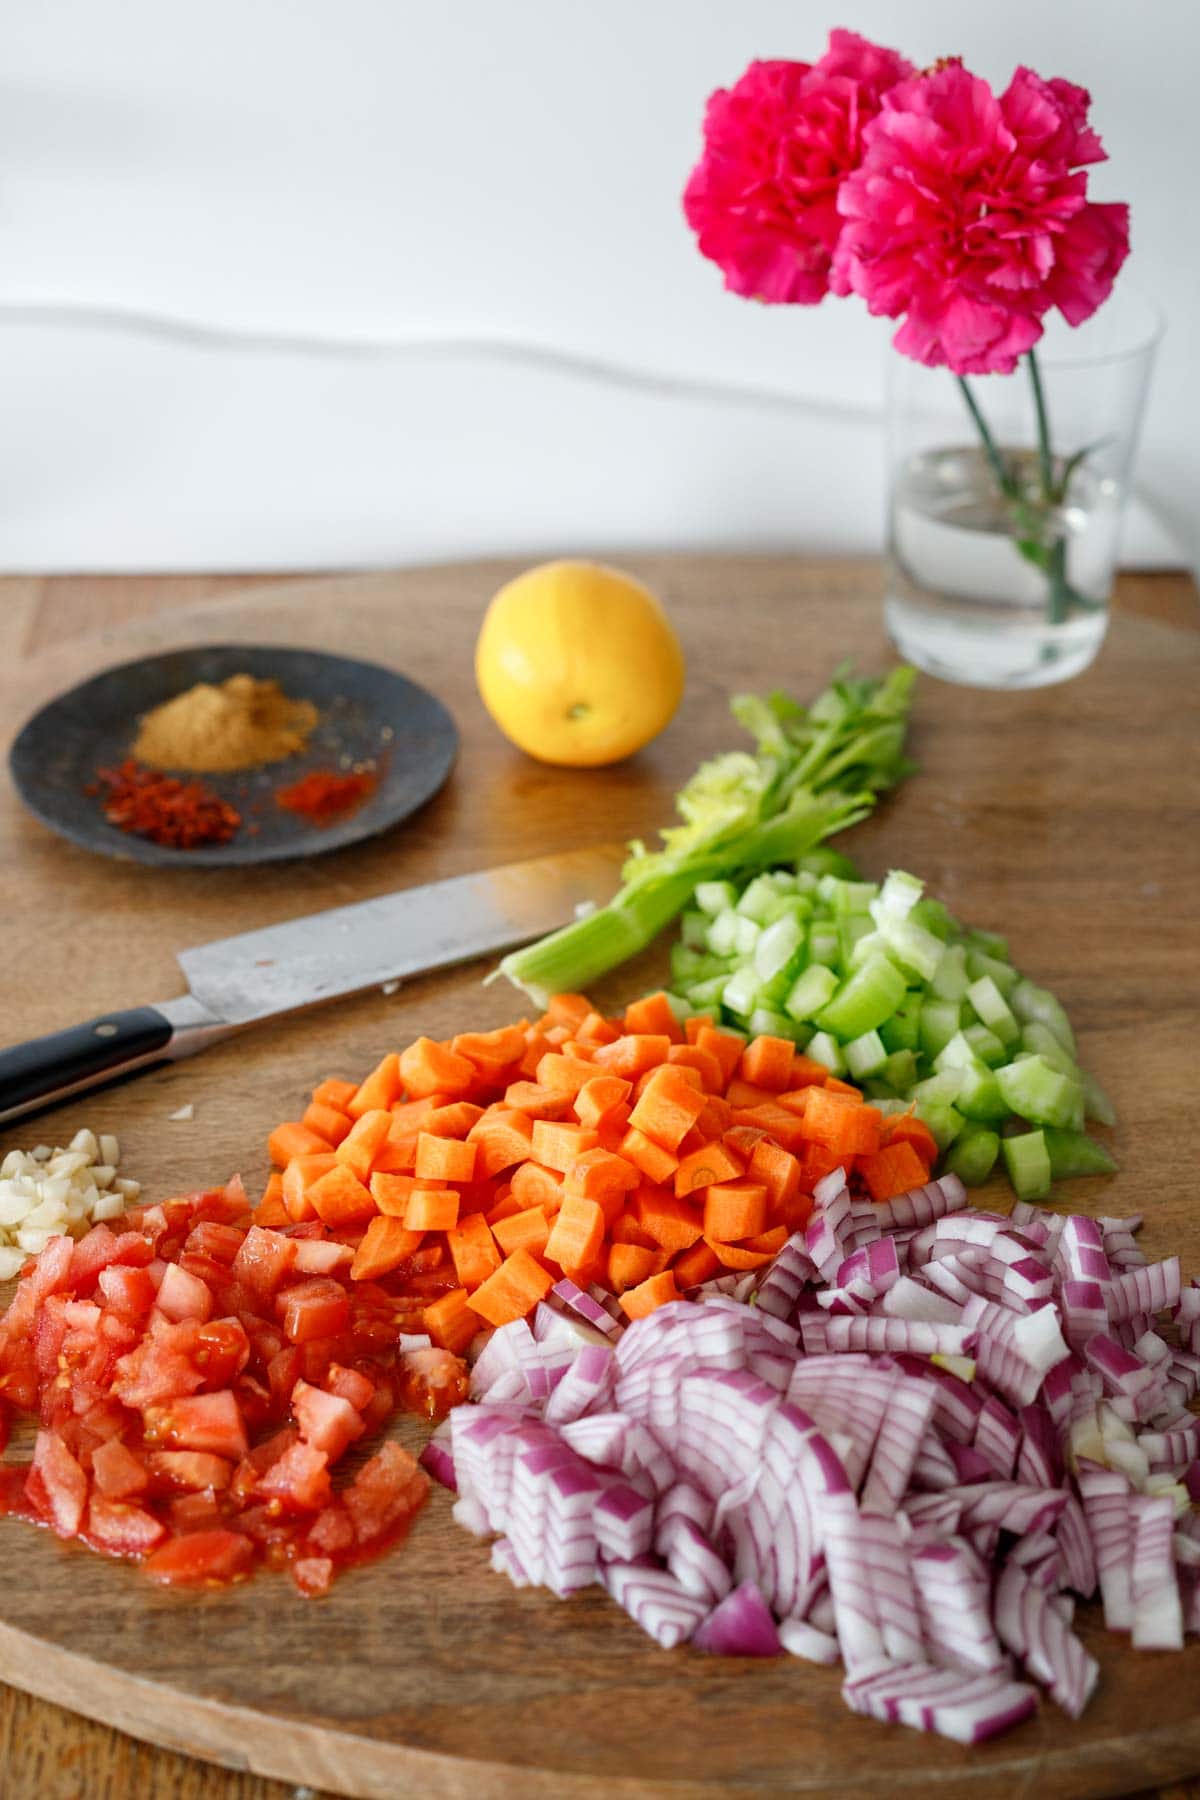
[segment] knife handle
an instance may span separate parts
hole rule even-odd
[[[0,1125],[37,1113],[76,1095],[110,1085],[193,1052],[234,1029],[211,1019],[189,996],[158,1007],[144,1006],[103,1014],[91,1020],[0,1051]]]

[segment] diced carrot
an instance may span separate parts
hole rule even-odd
[[[336,1165],[336,1158],[332,1151],[296,1157],[288,1164],[281,1177],[281,1196],[291,1222],[298,1223],[314,1216],[314,1210],[307,1198],[308,1190],[313,1182]]]
[[[925,1184],[928,1178],[928,1169],[910,1142],[902,1140],[872,1154],[864,1154],[859,1157],[856,1165],[875,1201],[883,1201]]]
[[[723,1137],[725,1133],[733,1124],[733,1108],[723,1097],[713,1094],[708,1094],[705,1099],[705,1105],[701,1114],[697,1118],[694,1129],[704,1141],[708,1141]]]
[[[537,1258],[545,1252],[551,1226],[541,1206],[532,1206],[496,1220],[492,1224],[493,1236],[506,1255],[521,1247]]]
[[[811,1084],[785,1091],[776,1096],[776,1104],[799,1117],[804,1117],[807,1111],[808,1099],[816,1084]]]
[[[561,1204],[563,1196],[563,1182],[561,1174],[531,1160],[518,1166],[512,1175],[512,1193],[520,1202],[523,1207],[537,1205],[549,1214],[556,1213]]]
[[[697,1286],[715,1276],[721,1267],[719,1260],[710,1246],[702,1240],[677,1256],[672,1265],[678,1287],[682,1290]]]
[[[783,1201],[772,1203],[769,1208],[769,1222],[771,1226],[781,1224],[785,1226],[789,1236],[805,1227],[812,1213],[814,1202],[813,1195],[801,1189]]]
[[[572,1268],[591,1263],[598,1255],[605,1236],[605,1222],[602,1210],[596,1201],[568,1193],[555,1217],[544,1252],[547,1259]]]
[[[416,1186],[410,1194],[403,1222],[410,1231],[421,1233],[429,1231],[449,1231],[457,1225],[459,1213],[459,1196],[453,1189],[438,1189]]]
[[[350,1081],[333,1078],[328,1078],[317,1085],[312,1091],[311,1099],[314,1103],[333,1107],[343,1112],[348,1110],[349,1104],[357,1091],[358,1084]]]
[[[470,1306],[466,1288],[457,1287],[426,1306],[422,1312],[422,1321],[428,1334],[436,1345],[457,1355],[465,1350],[479,1330],[479,1317]]]
[[[747,1172],[752,1180],[760,1182],[766,1187],[769,1206],[778,1207],[788,1203],[801,1189],[801,1170],[798,1158],[769,1138],[764,1138],[753,1148]]]
[[[634,1319],[646,1316],[662,1305],[680,1298],[673,1269],[668,1268],[654,1275],[620,1296],[620,1304],[627,1317]]]
[[[553,1285],[553,1276],[524,1249],[518,1249],[508,1256],[496,1271],[469,1293],[469,1303],[474,1311],[491,1325],[498,1326],[527,1316]]]
[[[459,1224],[447,1234],[446,1240],[460,1284],[470,1293],[501,1267],[501,1258],[491,1231],[482,1214],[473,1213],[460,1220]]]
[[[451,1098],[461,1097],[471,1092],[478,1078],[476,1067],[468,1058],[458,1055],[445,1045],[427,1037],[420,1037],[399,1056],[399,1072],[404,1087],[412,1099],[419,1099],[436,1094],[443,1094]]]
[[[780,1223],[753,1237],[745,1239],[739,1247],[757,1253],[764,1253],[769,1256],[777,1254],[783,1247],[787,1240],[789,1234],[786,1227]]]
[[[792,1039],[760,1034],[753,1038],[744,1049],[739,1066],[739,1074],[745,1081],[779,1092],[792,1085],[792,1069],[796,1046]]]
[[[632,1083],[618,1077],[593,1073],[590,1079],[580,1087],[574,1098],[574,1108],[577,1119],[582,1125],[597,1129],[620,1107],[626,1102],[632,1090]]]
[[[684,1042],[684,1033],[664,991],[660,990],[630,1004],[625,1009],[623,1024],[626,1033],[665,1036],[675,1045]]]
[[[761,1267],[770,1261],[774,1252],[753,1251],[740,1246],[706,1238],[705,1242],[725,1269],[739,1271],[745,1271]]]
[[[655,1070],[630,1116],[630,1123],[664,1148],[674,1151],[704,1109],[704,1097],[689,1078],[695,1071],[667,1064]]]
[[[909,1142],[928,1169],[936,1162],[938,1154],[937,1142],[928,1126],[913,1114],[905,1113],[884,1118],[881,1136],[881,1149],[900,1142]]]
[[[709,1187],[705,1190],[704,1205],[703,1234],[707,1240],[729,1243],[757,1235],[765,1229],[767,1210],[767,1189],[762,1183],[740,1180]]]
[[[456,1139],[441,1138],[422,1132],[418,1136],[415,1170],[418,1179],[432,1179],[436,1181],[469,1181],[474,1178],[477,1152],[476,1144]]]
[[[624,1195],[637,1187],[641,1178],[638,1169],[627,1160],[600,1147],[585,1152],[565,1173],[564,1193],[601,1201],[607,1196],[616,1195],[620,1203]]]
[[[654,1273],[655,1255],[653,1251],[634,1244],[615,1242],[609,1248],[606,1270],[607,1286],[618,1295],[644,1281]]]
[[[767,1134],[760,1126],[735,1125],[725,1131],[721,1141],[737,1155],[748,1161],[756,1144]]]
[[[670,1051],[672,1040],[668,1035],[644,1034],[631,1034],[621,1038],[611,1044],[598,1046],[594,1055],[593,1062],[606,1072],[631,1081],[636,1080],[641,1074],[666,1062]]]
[[[684,1022],[684,1031],[685,1041],[689,1044],[697,1044],[700,1030],[712,1029],[715,1022],[712,1015],[706,1014],[692,1014]]]
[[[612,1110],[610,1114],[595,1127],[600,1137],[600,1147],[610,1150],[616,1154],[620,1154],[620,1143],[627,1129],[632,1108],[628,1102],[621,1102]]]
[[[392,1125],[392,1115],[387,1110],[377,1109],[360,1115],[350,1132],[335,1151],[336,1159],[352,1171],[364,1185],[368,1182],[376,1158],[388,1138]]]
[[[844,1156],[876,1154],[880,1146],[883,1117],[875,1107],[854,1103],[826,1087],[811,1089],[803,1118],[798,1121],[800,1133],[806,1138],[822,1144]]]
[[[383,1172],[394,1174],[412,1174],[415,1170],[415,1163],[418,1133],[414,1131],[408,1132],[397,1132],[394,1125],[372,1162],[372,1173]]]
[[[390,1108],[393,1119],[393,1135],[397,1137],[416,1133],[425,1128],[432,1113],[451,1101],[448,1095],[435,1094],[418,1100],[397,1101]]]
[[[493,1106],[487,1110],[471,1129],[468,1140],[477,1146],[476,1172],[477,1178],[489,1178],[528,1159],[532,1152],[532,1121],[527,1114],[509,1107]]]
[[[629,1211],[625,1211],[613,1223],[610,1230],[610,1238],[613,1243],[622,1243],[639,1245],[648,1249],[656,1248],[656,1240],[645,1231]]]
[[[598,1134],[593,1130],[577,1125],[535,1119],[532,1130],[532,1152],[534,1160],[563,1174],[586,1151],[597,1147],[599,1142]]]
[[[558,1120],[564,1117],[571,1105],[571,1098],[567,1093],[544,1088],[534,1081],[522,1080],[509,1085],[503,1097],[503,1105],[507,1108],[519,1111],[532,1120],[538,1118]]]
[[[544,1017],[544,1025],[548,1028],[563,1027],[573,1033],[594,1010],[589,999],[584,994],[562,993],[550,997]]]
[[[547,1032],[537,1027],[529,1027],[525,1033],[526,1048],[517,1067],[519,1075],[532,1081],[538,1063],[543,1055],[556,1047]]]
[[[394,1053],[388,1053],[360,1085],[345,1108],[355,1120],[370,1111],[389,1108],[399,1098],[401,1087],[400,1058]]]
[[[538,1085],[575,1096],[583,1085],[595,1077],[596,1071],[591,1061],[557,1052],[548,1052],[537,1065],[536,1078]]]
[[[420,1184],[415,1176],[410,1174],[394,1174],[377,1170],[370,1176],[369,1189],[380,1213],[403,1220],[407,1213],[408,1203],[412,1193]]]
[[[511,1184],[506,1183],[491,1195],[489,1202],[482,1206],[466,1206],[460,1203],[460,1217],[468,1210],[481,1210],[489,1226],[493,1228],[500,1221],[514,1216],[525,1209],[520,1199],[514,1194]]]
[[[697,1190],[729,1180],[735,1180],[744,1173],[744,1162],[721,1142],[714,1142],[694,1150],[681,1161],[675,1173],[674,1183],[676,1195],[683,1197]]]
[[[268,1228],[290,1225],[292,1220],[284,1202],[282,1189],[283,1177],[278,1171],[273,1171],[269,1177],[263,1194],[254,1213],[254,1222],[261,1227]]]
[[[714,1055],[722,1066],[726,1086],[735,1074],[745,1048],[745,1040],[737,1034],[710,1026],[697,1031],[696,1045]]]
[[[639,1188],[633,1202],[633,1209],[639,1225],[659,1246],[673,1253],[689,1247],[701,1237],[703,1228],[698,1207],[668,1192],[647,1185]]]
[[[472,1102],[460,1100],[432,1109],[427,1120],[420,1130],[431,1136],[460,1139],[466,1138],[484,1113],[484,1108]]]
[[[393,1271],[411,1256],[420,1242],[420,1234],[409,1230],[397,1219],[377,1215],[371,1221],[356,1252],[350,1271],[352,1280],[374,1280]]]
[[[577,1029],[575,1036],[580,1044],[594,1045],[615,1042],[622,1034],[620,1025],[593,1010],[582,1022]]]
[[[799,1149],[804,1141],[803,1122],[793,1114],[771,1101],[748,1109],[737,1109],[734,1116],[738,1123],[748,1124],[762,1129],[784,1147],[790,1150]]]
[[[859,1088],[832,1075],[827,1072],[824,1085],[830,1092],[842,1095],[852,1103],[857,1105],[864,1103],[864,1096]]]
[[[369,1188],[344,1164],[339,1162],[307,1187],[306,1198],[317,1215],[326,1226],[335,1228],[375,1217],[378,1209]]]
[[[667,1061],[677,1066],[692,1067],[700,1076],[702,1086],[707,1095],[720,1095],[725,1085],[725,1080],[721,1064],[711,1052],[689,1044],[672,1045]]]
[[[329,1151],[331,1147],[327,1140],[302,1122],[284,1122],[274,1128],[268,1138],[268,1153],[272,1162],[281,1169],[286,1167],[295,1157]]]
[[[619,1149],[622,1156],[631,1163],[651,1182],[662,1183],[672,1179],[680,1159],[671,1151],[667,1150],[637,1128],[629,1128],[622,1136]]]
[[[800,1156],[802,1185],[805,1190],[811,1192],[820,1180],[840,1167],[847,1167],[852,1160],[821,1144],[807,1143]]]
[[[791,1073],[788,1085],[789,1091],[812,1085],[825,1086],[829,1078],[829,1072],[821,1063],[797,1051],[793,1057]]]
[[[763,1104],[776,1103],[778,1097],[775,1092],[759,1085],[747,1082],[738,1075],[728,1082],[724,1096],[728,1103],[736,1109],[746,1109]]]
[[[674,1068],[678,1078],[690,1085],[703,1100],[707,1100],[700,1072],[688,1064],[669,1065]],[[653,1080],[660,1072],[661,1064],[659,1068],[644,1071],[634,1084],[633,1091],[633,1099],[635,1103],[640,1100]]]
[[[519,1025],[511,1025],[488,1032],[459,1034],[452,1038],[450,1047],[454,1054],[468,1059],[484,1074],[494,1078],[520,1061],[525,1049],[524,1032]]]
[[[332,1146],[336,1147],[350,1131],[353,1121],[346,1113],[338,1109],[312,1101],[303,1114],[302,1122]]]

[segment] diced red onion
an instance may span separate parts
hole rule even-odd
[[[1181,1649],[1183,1645],[1183,1624],[1179,1587],[1174,1565],[1174,1504],[1168,1496],[1158,1498],[1143,1494],[1130,1498],[1129,1509],[1133,1538],[1132,1568],[1130,1578],[1132,1605],[1132,1642],[1135,1649],[1160,1650]]]
[[[1042,1588],[1024,1569],[1010,1559],[996,1584],[995,1621],[1000,1640],[1023,1661],[1028,1671],[1041,1681],[1068,1716],[1078,1719],[1094,1690],[1099,1674],[1099,1667],[1061,1617]]]
[[[749,1581],[741,1584],[722,1599],[694,1633],[692,1642],[697,1649],[725,1655],[768,1657],[780,1654],[783,1648],[775,1622],[757,1586]]]
[[[612,1562],[605,1567],[602,1579],[607,1590],[637,1624],[663,1648],[669,1649],[689,1639],[708,1612],[707,1603],[685,1593],[667,1570],[646,1566],[640,1562]]]

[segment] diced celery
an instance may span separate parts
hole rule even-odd
[[[990,1176],[1000,1150],[1000,1139],[997,1133],[980,1124],[968,1124],[950,1147],[945,1160],[946,1171],[956,1174],[967,1186],[979,1186]]]
[[[768,925],[784,917],[790,917],[803,924],[811,916],[813,909],[811,900],[808,896],[791,892],[779,892],[764,907],[764,925]]]
[[[734,937],[734,952],[740,958],[747,958],[751,957],[762,931],[762,927],[754,920],[747,916],[737,916]]]
[[[833,876],[825,876],[818,884],[818,897],[832,914],[839,917],[854,914],[866,914],[878,891],[876,884],[844,880]]]
[[[837,979],[832,970],[818,964],[811,964],[797,978],[784,1004],[784,1011],[797,1021],[812,1019],[831,998],[837,987]]]
[[[971,983],[967,991],[967,999],[982,1023],[989,1027],[1004,1043],[1011,1045],[1019,1042],[1021,1027],[995,983],[988,975]]]
[[[706,940],[709,950],[715,955],[727,957],[735,953],[739,918],[733,907],[724,909],[713,917],[708,929]]]
[[[934,1060],[934,1067],[940,1073],[952,1070],[959,1078],[959,1087],[953,1103],[970,1120],[997,1121],[1006,1117],[1010,1109],[992,1072],[977,1056],[965,1034],[959,1031],[943,1048]]]
[[[978,951],[988,957],[1007,963],[1009,955],[1007,938],[980,928],[972,928],[964,934],[969,947]]]
[[[1115,1172],[1117,1165],[1106,1148],[1082,1132],[1045,1127],[1043,1131],[1053,1179],[1061,1179],[1090,1174],[1106,1174]]]
[[[703,948],[707,943],[707,934],[710,922],[708,915],[696,908],[688,908],[681,916],[681,942],[689,948]]]
[[[939,1073],[948,1070],[960,1070],[968,1068],[978,1060],[974,1051],[961,1030],[953,1035],[932,1059],[934,1070]]]
[[[961,932],[961,927],[943,902],[926,896],[918,902],[909,915],[910,920],[943,941]]]
[[[712,978],[690,984],[687,990],[687,998],[695,1011],[702,1012],[717,1008],[723,1003],[724,990],[730,978],[726,973]]]
[[[761,923],[766,910],[778,893],[768,875],[760,875],[751,881],[737,901],[735,910],[744,918]]]
[[[769,981],[789,964],[803,941],[803,930],[794,917],[782,917],[763,929],[753,951],[754,970],[761,981]]]
[[[887,1054],[876,1030],[871,1030],[843,1044],[843,1053],[851,1076],[856,1082],[881,1072],[887,1060]]]
[[[920,1043],[920,1025],[923,1002],[921,995],[909,992],[904,1001],[896,1010],[891,1017],[879,1026],[880,1035],[887,1049],[893,1052],[918,1050]]]
[[[1033,1124],[1080,1130],[1083,1122],[1083,1091],[1081,1083],[1053,1068],[1044,1058],[1035,1055],[1016,1060],[995,1070],[995,1077],[1011,1111]]]
[[[759,985],[758,1004],[769,1007],[776,1011],[786,1011],[786,1001],[803,966],[803,953],[799,954],[771,979]]]
[[[1082,1079],[1077,1065],[1058,1037],[1045,1026],[1035,1020],[1021,1027],[1021,1049],[1032,1055],[1040,1055],[1055,1068],[1077,1080]]]
[[[911,1111],[911,1102],[904,1098],[876,1091],[872,1096],[876,1108],[885,1116],[894,1116]],[[873,1089],[878,1090],[884,1087],[884,1083],[878,1081],[868,1083],[868,1093]]]
[[[1002,1153],[1011,1184],[1018,1198],[1024,1200],[1034,1200],[1047,1197],[1050,1191],[1051,1177],[1050,1160],[1043,1132],[1039,1130],[1002,1139],[1001,1147]]]
[[[920,924],[914,918],[916,910],[905,918],[886,913],[877,901],[872,908],[872,916],[891,953],[903,968],[912,970],[924,980],[930,981],[943,955],[943,941]]]
[[[747,1018],[757,1002],[759,983],[751,964],[743,964],[726,980],[722,995],[722,1004],[739,1017]]]
[[[906,1094],[913,1086],[918,1078],[917,1058],[912,1050],[902,1049],[890,1053],[882,1071],[882,1077],[898,1094]]]
[[[808,951],[810,962],[832,967],[838,962],[840,953],[839,937],[837,927],[830,922],[814,919],[809,932]]]
[[[691,1016],[694,1009],[686,997],[678,992],[666,990],[664,996],[677,1021],[682,1023]]]
[[[906,988],[903,975],[891,960],[881,957],[864,964],[851,975],[817,1016],[816,1022],[821,1029],[833,1033],[842,1040],[852,1039],[874,1030],[892,1015],[905,998]]]
[[[947,945],[943,951],[930,983],[930,991],[940,999],[961,1002],[966,995],[969,984],[966,966],[966,951],[961,945]]]
[[[932,1132],[940,1151],[946,1151],[964,1128],[964,1118],[955,1106],[946,1101],[933,1098],[918,1098],[915,1105],[915,1114]]]
[[[871,922],[869,916],[864,914],[846,914],[839,917],[837,924],[839,948],[839,962],[843,972],[848,973],[853,964],[856,944],[868,935],[873,935]]]
[[[818,846],[797,859],[794,865],[798,874],[807,873],[820,877],[828,874],[847,880],[858,880],[858,870],[848,857],[826,846]]]
[[[1077,1048],[1073,1032],[1064,1009],[1052,993],[1022,978],[1012,991],[1010,998],[1011,1008],[1017,1019],[1023,1024],[1037,1022],[1048,1028],[1060,1041],[1071,1056],[1077,1056]]]
[[[810,898],[816,895],[819,883],[819,877],[806,869],[798,867],[793,877],[797,892]]]
[[[1009,964],[989,955],[984,950],[967,945],[966,951],[966,965],[969,978],[973,981],[989,976],[1003,995],[1007,998],[1020,980],[1019,973]]]
[[[737,899],[737,889],[731,881],[706,881],[697,884],[693,896],[696,906],[705,914],[715,917],[724,911],[733,909]]]
[[[912,1089],[912,1096],[920,1102],[955,1104],[961,1083],[961,1072],[957,1070],[944,1070],[917,1083]]]
[[[1111,1102],[1098,1081],[1088,1071],[1082,1071],[1082,1080],[1086,1117],[1102,1124],[1112,1126],[1116,1121],[1116,1114]]]
[[[961,1021],[959,1003],[927,998],[922,1003],[920,1014],[920,1048],[931,1061],[959,1030]]]
[[[672,979],[680,984],[686,984],[689,980],[699,979],[706,962],[710,960],[700,951],[689,946],[681,940],[675,942],[671,947],[669,959]]]
[[[889,872],[878,894],[881,909],[898,918],[907,917],[920,899],[924,890],[924,882],[900,869]]]
[[[748,1025],[751,1036],[763,1035],[795,1039],[796,1034],[796,1024],[784,1015],[770,1008],[756,1006],[749,1016]]]
[[[805,1055],[825,1066],[830,1073],[841,1077],[846,1071],[846,1064],[840,1047],[836,1039],[826,1032],[817,1032],[808,1041],[804,1048]]]
[[[964,1028],[963,1035],[979,1057],[989,1068],[995,1068],[1011,1058],[1009,1050],[997,1035],[986,1026],[979,1023],[975,1023]]]

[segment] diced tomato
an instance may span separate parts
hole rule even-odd
[[[236,1460],[247,1454],[248,1446],[243,1420],[235,1396],[230,1389],[175,1398],[163,1405],[147,1408],[144,1413],[146,1441],[161,1446],[209,1452]]]
[[[149,1556],[144,1566],[145,1573],[153,1580],[164,1585],[201,1585],[230,1581],[248,1572],[253,1560],[253,1545],[244,1534],[226,1529],[193,1531],[171,1539]]]
[[[71,1283],[77,1293],[90,1293],[102,1271],[113,1266],[144,1267],[152,1261],[153,1251],[150,1241],[139,1231],[126,1230],[117,1235],[102,1223],[95,1226],[74,1245],[71,1266]]]
[[[331,1558],[306,1557],[295,1560],[290,1566],[291,1576],[300,1592],[310,1597],[325,1593],[331,1585],[334,1567]]]
[[[319,1337],[330,1336],[345,1329],[350,1315],[349,1298],[344,1288],[330,1278],[317,1278],[286,1289],[278,1297],[276,1308],[286,1335],[293,1342],[304,1343]]]
[[[214,1302],[218,1293],[229,1287],[232,1279],[230,1266],[216,1258],[184,1249],[181,1253],[176,1268],[203,1283],[213,1296]]]
[[[218,1523],[222,1515],[222,1504],[212,1488],[174,1495],[166,1504],[166,1512],[172,1526],[178,1532],[192,1532]]]
[[[26,1518],[38,1517],[33,1511],[27,1489],[28,1465],[0,1465],[0,1516],[18,1516]]]
[[[38,1375],[43,1383],[53,1381],[58,1374],[60,1357],[67,1329],[66,1302],[60,1295],[52,1295],[43,1300],[37,1315],[34,1332],[34,1354]]]
[[[92,1452],[91,1470],[94,1482],[101,1495],[113,1500],[120,1500],[143,1491],[148,1484],[148,1476],[144,1464],[119,1438],[111,1437]]]
[[[113,1394],[128,1406],[140,1410],[178,1396],[193,1394],[204,1385],[205,1373],[190,1360],[198,1338],[196,1325],[171,1326],[161,1320],[136,1347],[118,1361],[112,1386]]]
[[[80,1424],[99,1442],[122,1436],[128,1424],[128,1414],[121,1404],[108,1396],[96,1401],[82,1413]]]
[[[308,1239],[296,1242],[295,1268],[299,1273],[317,1275],[329,1274],[341,1267],[349,1268],[355,1254],[349,1245],[327,1240]]]
[[[258,1490],[263,1497],[276,1500],[291,1510],[315,1512],[328,1505],[332,1496],[325,1453],[301,1442],[291,1446],[284,1455],[260,1476]]]
[[[99,1305],[92,1301],[67,1299],[64,1306],[64,1314],[67,1325],[71,1332],[86,1332],[89,1336],[93,1336],[99,1324],[101,1313]]]
[[[351,1550],[357,1542],[354,1524],[344,1506],[336,1498],[333,1503],[322,1510],[311,1524],[306,1539],[306,1547],[323,1555],[333,1555]]]
[[[56,1236],[49,1239],[45,1247],[36,1260],[31,1274],[25,1277],[34,1307],[48,1298],[72,1287],[71,1268],[75,1245],[69,1237]]]
[[[250,1341],[239,1319],[221,1318],[204,1322],[198,1330],[193,1358],[194,1365],[204,1373],[206,1387],[214,1389],[230,1386],[236,1376],[244,1370],[249,1362],[251,1353]]]
[[[375,1391],[374,1384],[359,1370],[335,1363],[330,1365],[325,1384],[328,1391],[349,1402],[351,1406],[360,1412],[370,1401]]]
[[[235,1226],[211,1220],[203,1220],[194,1226],[185,1241],[185,1252],[201,1255],[228,1266],[232,1265],[244,1241],[244,1233]]]
[[[273,1402],[281,1409],[287,1406],[294,1386],[301,1376],[302,1354],[299,1346],[288,1344],[270,1361],[266,1370]]]
[[[404,1402],[410,1409],[432,1420],[443,1417],[456,1405],[466,1398],[469,1387],[469,1376],[463,1359],[439,1347],[410,1351],[401,1357],[400,1389]]]
[[[360,1545],[366,1545],[388,1537],[399,1531],[419,1508],[429,1492],[429,1479],[408,1452],[396,1443],[388,1442],[361,1467],[354,1481],[342,1496]]]
[[[84,1472],[59,1435],[49,1431],[38,1431],[33,1459],[26,1483],[27,1497],[60,1537],[67,1538],[77,1535],[87,1499],[88,1483]]]
[[[300,1432],[302,1441],[325,1453],[331,1463],[337,1461],[349,1445],[362,1435],[365,1427],[360,1415],[349,1402],[331,1393],[301,1380],[296,1382],[292,1394],[292,1407]]]
[[[272,1299],[296,1262],[298,1246],[294,1240],[280,1232],[252,1224],[233,1262],[233,1272],[245,1290],[260,1303]]]
[[[157,1296],[158,1309],[175,1323],[192,1318],[203,1322],[210,1318],[213,1310],[213,1295],[207,1284],[197,1276],[188,1272],[177,1263],[171,1263],[166,1269]]]
[[[84,1538],[109,1555],[137,1558],[147,1555],[166,1537],[166,1526],[146,1510],[119,1500],[93,1495],[88,1510]]]
[[[127,1265],[112,1264],[100,1270],[98,1281],[98,1289],[106,1306],[122,1316],[131,1319],[143,1319],[155,1303],[156,1288],[146,1268]]]
[[[229,1486],[233,1472],[233,1463],[225,1458],[211,1453],[188,1450],[148,1451],[146,1458],[147,1470],[156,1483],[171,1490],[199,1491],[208,1489],[221,1491]]]

